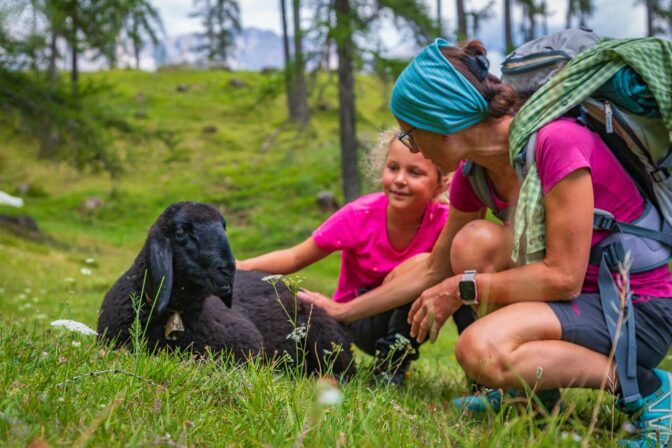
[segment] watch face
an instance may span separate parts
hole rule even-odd
[[[476,282],[472,280],[473,281],[461,281],[459,284],[459,288],[460,298],[464,301],[473,301],[476,296]]]

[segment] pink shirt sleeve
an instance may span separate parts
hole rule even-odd
[[[480,210],[485,207],[474,192],[468,179],[462,172],[462,167],[465,161],[461,161],[458,166],[453,175],[450,187],[449,198],[450,196],[450,205],[456,209],[463,212],[475,212]]]
[[[353,220],[353,211],[351,204],[347,204],[332,215],[315,230],[312,235],[316,244],[320,249],[330,252],[346,249],[352,246],[355,239],[355,234],[352,226]]]
[[[594,146],[594,137],[588,129],[570,119],[561,119],[550,123],[542,128],[537,135],[537,142],[535,147],[537,167],[543,190],[543,194],[547,194],[556,184],[573,172],[583,168],[591,169],[591,158]]]

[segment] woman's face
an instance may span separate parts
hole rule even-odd
[[[409,143],[411,152],[420,153],[426,158],[430,160],[445,173],[451,172],[456,169],[458,164],[464,157],[466,146],[460,143],[460,132],[446,136],[437,133],[415,128],[409,124],[401,120],[397,119],[402,133],[408,133],[408,137],[404,138],[404,143]]]
[[[396,208],[422,213],[427,205],[440,191],[443,187],[437,168],[428,160],[418,153],[413,153],[403,144],[396,139],[391,142],[386,160],[382,178],[383,190],[387,197],[390,205]]]

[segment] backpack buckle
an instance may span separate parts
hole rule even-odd
[[[601,230],[610,231],[614,229],[616,221],[613,215],[609,212],[604,210],[598,209],[594,209],[593,228],[595,230]]]
[[[625,251],[622,242],[616,242],[611,244],[610,244],[603,249],[603,255],[608,266],[611,270],[624,260],[625,256]]]
[[[661,167],[651,172],[651,176],[655,181],[659,183],[664,181],[668,179],[670,176],[670,171],[665,167]]]

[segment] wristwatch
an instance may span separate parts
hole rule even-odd
[[[464,273],[459,283],[459,295],[462,302],[466,305],[474,305],[479,303],[478,301],[477,286],[475,278],[477,271],[475,270],[468,270],[464,272]]]

